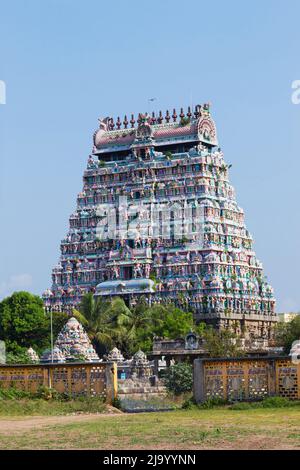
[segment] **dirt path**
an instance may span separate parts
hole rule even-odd
[[[61,416],[42,416],[26,417],[18,418],[20,417],[2,418],[0,416],[0,434],[13,434],[16,432],[20,432],[27,431],[31,429],[35,429],[47,426],[56,425],[63,425],[72,423],[83,422],[92,420],[96,420],[104,418],[112,418],[116,416],[122,416],[124,413],[111,412],[106,413],[86,414],[73,415]]]

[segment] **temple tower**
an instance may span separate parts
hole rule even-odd
[[[172,301],[184,308],[193,309],[197,321],[204,321],[218,328],[228,328],[250,339],[257,338],[270,339],[277,318],[273,291],[263,275],[262,265],[255,255],[252,238],[245,225],[243,210],[237,205],[234,189],[228,179],[228,168],[218,143],[216,129],[208,103],[179,113],[175,110],[151,115],[141,114],[137,117],[111,118],[99,119],[99,128],[94,135],[94,144],[83,179],[83,190],[78,194],[76,211],[70,217],[69,231],[61,243],[61,257],[52,274],[52,288],[44,293],[45,308],[68,311],[78,304],[85,293],[91,291],[97,296],[123,296],[129,304],[135,304],[142,296],[150,303]]]

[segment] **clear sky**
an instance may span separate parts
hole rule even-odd
[[[203,1],[199,0],[105,1],[97,0],[0,0],[0,79],[6,83],[6,105],[0,105],[0,197],[1,219],[0,242],[0,299],[15,290],[26,289],[38,294],[51,285],[51,269],[58,262],[60,241],[67,231],[69,216],[75,208],[77,193],[81,190],[83,173],[92,144],[92,134],[98,126],[98,116],[115,116],[148,111],[148,98],[155,97],[154,110],[172,108],[210,101],[226,161],[231,164],[230,177],[236,189],[238,203],[245,211],[247,226],[255,239],[255,248],[278,300],[277,310],[300,310],[299,197],[300,157],[300,105],[291,104],[292,82],[300,78],[300,0]]]

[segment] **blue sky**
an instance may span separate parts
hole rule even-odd
[[[158,97],[153,109],[162,110],[210,101],[226,161],[232,165],[230,176],[236,190],[238,203],[245,211],[247,227],[254,237],[256,251],[274,288],[278,303],[278,310],[300,310],[299,202],[300,146],[300,105],[291,104],[292,82],[300,78],[299,31],[300,1],[253,0],[248,2],[232,1],[189,1],[163,0],[121,2],[54,0],[0,0],[0,80],[5,81],[7,89],[6,105],[0,105],[0,197],[1,219],[0,244],[0,299],[15,290],[25,289],[39,294],[50,285],[51,268],[58,261],[60,240],[67,232],[68,218],[75,208],[77,193],[81,190],[83,169],[92,146],[92,134],[98,125],[98,116],[136,113],[148,110],[148,98]]]

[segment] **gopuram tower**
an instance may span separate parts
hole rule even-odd
[[[270,339],[277,318],[272,288],[264,277],[261,263],[253,250],[253,240],[245,225],[243,211],[237,204],[234,190],[228,179],[228,169],[218,144],[216,129],[208,103],[189,110],[156,115],[140,114],[136,122],[134,116],[114,119],[110,118],[100,119],[99,129],[94,133],[94,147],[83,176],[83,189],[77,197],[77,207],[69,220],[69,231],[61,243],[61,257],[52,274],[52,287],[43,294],[46,309],[69,311],[79,303],[84,294],[91,291],[97,296],[107,297],[122,296],[128,304],[135,304],[142,296],[148,303],[173,302],[183,308],[193,310],[196,320],[206,322],[218,328],[229,328],[249,339]]]

